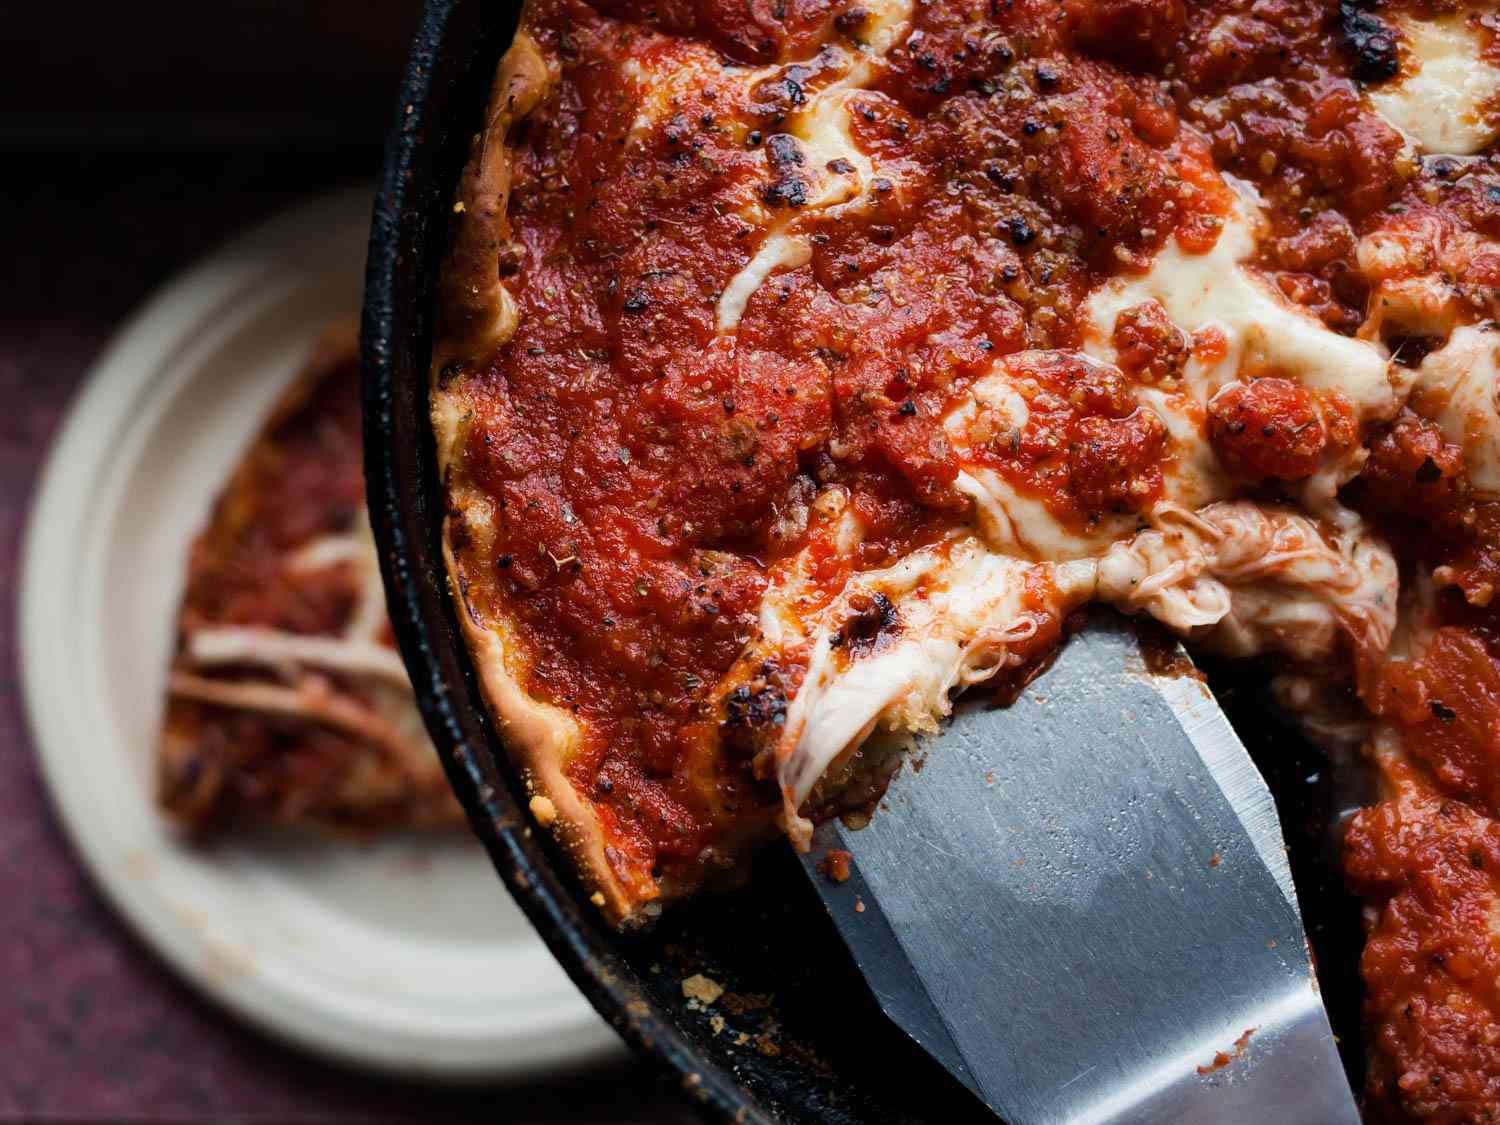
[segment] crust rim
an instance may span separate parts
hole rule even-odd
[[[442,373],[450,364],[488,357],[514,335],[519,320],[515,300],[498,277],[497,260],[510,235],[507,213],[513,156],[508,140],[511,129],[536,108],[554,84],[552,69],[532,37],[520,29],[497,67],[482,131],[476,135],[455,196],[450,247],[438,281],[438,326],[429,378],[429,399],[445,501],[450,513],[456,500],[450,472],[459,435],[455,412],[443,409],[452,402],[442,385]],[[441,537],[444,566],[466,649],[478,675],[481,694],[507,754],[531,796],[528,814],[561,845],[594,904],[612,925],[628,929],[643,924],[650,899],[633,890],[615,872],[608,859],[604,829],[599,816],[566,776],[565,763],[580,739],[575,718],[529,695],[510,667],[519,658],[508,621],[484,624],[469,603],[462,569],[454,544],[452,514],[444,516]]]

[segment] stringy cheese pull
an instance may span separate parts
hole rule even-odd
[[[810,661],[801,686],[790,705],[778,752],[778,775],[786,799],[788,823],[795,836],[811,829],[796,813],[831,764],[877,729],[914,733],[935,730],[938,721],[950,712],[953,691],[981,682],[1011,664],[1012,647],[1035,636],[1041,619],[1076,601],[1093,585],[1092,563],[1056,569],[1052,576],[1055,601],[1043,607],[1028,601],[1028,576],[1039,572],[1033,563],[992,553],[975,539],[965,538],[915,553],[894,566],[862,575],[822,617],[823,623],[811,640]],[[890,623],[862,648],[835,639],[854,613],[850,601],[867,601],[879,594],[891,604]]]
[[[1304,661],[1331,656],[1343,634],[1379,650],[1388,644],[1395,622],[1398,575],[1388,547],[1358,526],[1328,539],[1313,521],[1291,511],[1238,501],[1213,505],[1195,514],[1169,509],[1155,513],[1157,526],[1111,548],[1099,562],[1097,596],[1126,610],[1147,612],[1174,630],[1197,638],[1230,655],[1244,657],[1274,650]]]

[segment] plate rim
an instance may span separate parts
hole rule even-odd
[[[401,1077],[453,1082],[530,1079],[577,1066],[628,1057],[620,1039],[578,994],[576,1014],[569,1022],[512,1020],[505,1026],[445,1039],[422,1030],[384,1034],[377,1040],[347,1034],[348,1028],[329,1015],[320,1021],[315,999],[301,1010],[271,1003],[254,975],[226,975],[207,967],[181,920],[166,916],[106,851],[106,834],[90,814],[93,808],[69,768],[69,726],[51,710],[61,661],[47,594],[62,585],[56,561],[67,557],[70,535],[91,516],[88,484],[106,471],[115,451],[96,437],[120,430],[131,407],[144,398],[203,329],[206,317],[278,267],[266,262],[266,247],[292,245],[311,232],[326,232],[370,206],[374,187],[363,183],[320,194],[272,215],[188,265],[151,291],[114,332],[83,375],[41,461],[26,513],[18,556],[16,655],[22,710],[51,810],[96,890],[151,951],[200,994],[271,1037],[342,1064]],[[74,636],[90,632],[91,619],[72,627]]]

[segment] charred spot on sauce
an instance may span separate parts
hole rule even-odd
[[[837,31],[844,35],[857,38],[859,32],[864,29],[870,18],[870,14],[865,8],[855,5],[844,10],[834,17],[834,26]]]
[[[796,175],[787,175],[772,182],[763,189],[762,198],[767,205],[773,207],[781,206],[795,209],[802,207],[808,202],[808,184]]]
[[[736,687],[724,697],[723,714],[720,725],[726,746],[746,757],[759,753],[775,740],[784,724],[788,707],[788,697],[780,670],[776,665],[768,662],[762,664],[752,678]]]
[[[773,121],[780,120],[783,116],[807,104],[808,98],[806,87],[819,73],[815,65],[793,64],[776,74],[761,81],[751,90],[750,112]]]
[[[777,133],[769,137],[765,144],[767,158],[772,167],[779,169],[794,166],[802,166],[805,161],[803,150],[797,139],[789,134]]]
[[[731,727],[743,727],[758,730],[771,726],[778,726],[784,724],[788,701],[780,688],[768,683],[757,686],[742,685],[726,696],[725,723]]]
[[[829,636],[830,648],[843,649],[851,660],[864,656],[875,649],[883,638],[896,635],[900,632],[899,614],[895,605],[884,593],[877,592],[872,595],[861,592],[848,599],[851,613],[840,630]]]
[[[1394,77],[1399,73],[1400,63],[1397,33],[1383,20],[1371,12],[1362,0],[1340,0],[1338,8],[1339,28],[1344,43],[1353,58],[1353,75],[1362,85],[1378,84]]]

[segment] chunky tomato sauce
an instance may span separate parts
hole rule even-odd
[[[463,470],[495,502],[493,552],[465,569],[470,604],[518,622],[528,652],[526,690],[579,715],[589,739],[568,765],[570,779],[600,810],[620,872],[710,866],[728,835],[774,815],[775,798],[749,762],[705,752],[727,719],[777,720],[803,669],[768,667],[728,703],[713,694],[758,630],[757,613],[778,566],[800,554],[809,561],[808,599],[831,599],[853,572],[887,565],[975,517],[943,419],[982,376],[1003,368],[1025,392],[1025,426],[976,428],[967,454],[1074,529],[1150,510],[1176,457],[1159,416],[1138,406],[1135,390],[1177,391],[1190,356],[1210,364],[1228,345],[1212,326],[1187,338],[1152,300],[1127,309],[1114,324],[1115,368],[1056,356],[1085,338],[1084,302],[1109,278],[1141,275],[1170,243],[1191,255],[1213,249],[1240,192],[1261,200],[1268,225],[1253,264],[1271,287],[1335,332],[1351,336],[1368,320],[1373,283],[1436,269],[1474,310],[1488,309],[1500,277],[1500,192],[1490,158],[1421,158],[1365,95],[1403,73],[1395,17],[1448,14],[1453,4],[1284,0],[933,0],[913,6],[907,29],[854,88],[840,156],[825,160],[787,131],[819,93],[849,79],[830,46],[875,51],[881,13],[854,0],[759,3],[536,0],[524,25],[558,69],[556,88],[516,132],[511,229],[498,269],[521,309],[517,334],[489,360],[444,371],[468,388]],[[1431,798],[1365,813],[1351,837],[1351,872],[1380,905],[1366,966],[1384,1059],[1375,1094],[1416,1114],[1471,1096],[1460,1058],[1414,1094],[1400,1059],[1418,1034],[1457,1043],[1439,1023],[1469,1019],[1417,1003],[1392,1017],[1384,980],[1399,976],[1426,997],[1441,992],[1432,959],[1392,962],[1394,948],[1450,941],[1490,894],[1494,860],[1447,862],[1459,836],[1486,850],[1500,788],[1500,668],[1486,610],[1499,574],[1500,510],[1467,487],[1463,452],[1411,411],[1365,432],[1347,398],[1302,387],[1292,371],[1264,373],[1200,411],[1203,432],[1226,474],[1265,497],[1313,475],[1328,449],[1370,450],[1345,499],[1389,531],[1411,576],[1436,570],[1443,626],[1419,660],[1362,666],[1365,703],[1405,733]],[[807,251],[765,270],[725,332],[723,299],[769,232],[795,236]],[[1404,231],[1421,261],[1360,263],[1359,239],[1377,230]],[[836,523],[810,506],[837,485],[865,530],[852,551],[837,549]],[[1415,366],[1435,342],[1394,323],[1374,330],[1400,363]],[[829,206],[859,160],[875,171],[860,209]],[[1475,948],[1440,971],[1490,964]],[[1433,901],[1407,909],[1417,879]],[[1491,16],[1482,17],[1487,57],[1495,51]]]
[[[364,505],[357,361],[353,355],[326,375],[296,388],[281,404],[220,498],[213,520],[192,546],[181,624],[187,631],[199,624],[266,626],[296,633],[333,635],[345,625],[361,591],[348,564],[292,572],[287,559],[299,548],[322,536],[346,533],[353,527]]]

